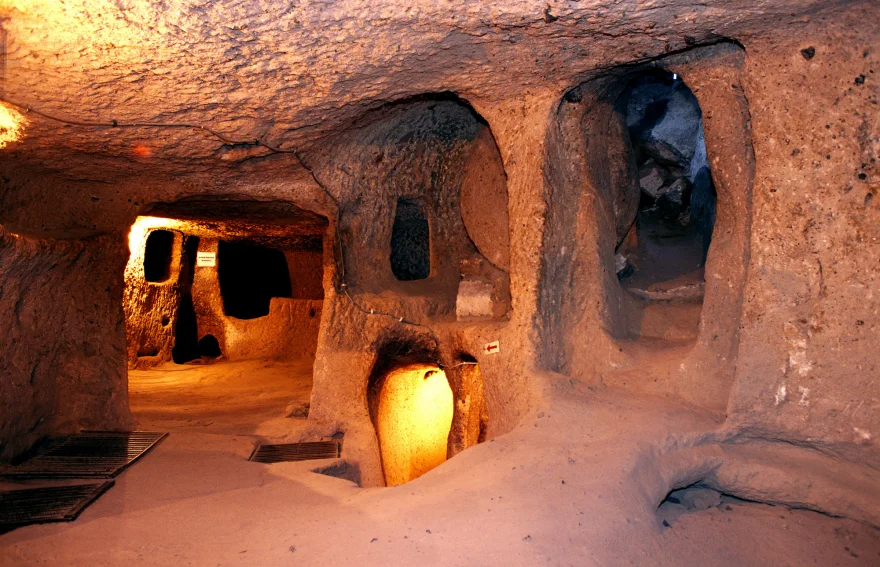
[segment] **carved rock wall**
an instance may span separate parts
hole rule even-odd
[[[108,236],[72,241],[37,239],[15,235],[0,227],[0,331],[4,344],[0,357],[0,459],[11,458],[45,436],[74,432],[82,428],[115,429],[131,426],[127,390],[125,332],[122,308],[122,272],[125,253],[122,238]]]
[[[331,432],[344,425],[352,458],[375,464],[378,451],[363,399],[380,340],[390,332],[424,341],[428,330],[363,312],[349,300],[430,326],[440,337],[439,357],[447,364],[464,352],[480,361],[491,435],[511,430],[549,388],[563,388],[568,380],[597,381],[607,367],[632,363],[617,342],[630,333],[631,305],[614,290],[611,250],[621,236],[615,212],[632,207],[616,181],[600,200],[586,192],[587,165],[606,165],[605,180],[626,179],[620,148],[607,145],[615,125],[588,140],[584,128],[563,129],[560,123],[598,124],[598,115],[566,122],[566,106],[585,103],[563,98],[580,84],[598,84],[637,65],[663,64],[679,69],[703,108],[708,157],[719,192],[719,210],[699,339],[688,357],[662,371],[678,377],[644,387],[692,403],[727,409],[730,433],[784,440],[878,466],[877,342],[880,337],[878,290],[878,53],[877,2],[740,1],[687,4],[504,1],[479,5],[460,2],[402,7],[390,2],[304,2],[280,10],[275,2],[224,1],[198,4],[174,0],[157,7],[147,3],[77,2],[1,9],[9,40],[3,95],[73,119],[207,123],[243,141],[259,139],[302,154],[273,154],[263,145],[224,145],[200,129],[62,127],[31,112],[24,139],[0,151],[0,223],[21,236],[4,235],[2,297],[9,382],[34,404],[17,406],[2,422],[7,455],[40,435],[100,419],[107,428],[125,422],[124,347],[121,308],[125,234],[135,217],[154,203],[212,194],[295,202],[330,219],[328,234],[344,242],[344,262],[334,239],[324,242],[325,301],[320,323],[313,403],[315,428]],[[494,138],[506,178],[510,271],[488,251],[484,255],[509,279],[510,309],[506,319],[459,326],[453,319],[461,259],[485,246],[468,229],[456,202],[473,143],[488,129]],[[435,259],[436,279],[429,283],[395,281],[386,262],[394,200],[427,188],[439,189],[429,196],[436,240],[445,244]],[[707,67],[690,55],[722,45],[738,47],[733,63]],[[485,122],[454,120],[471,112],[466,106],[411,97],[450,92],[468,102]],[[485,343],[500,338],[501,354],[479,353]],[[31,304],[27,325],[16,319]]]

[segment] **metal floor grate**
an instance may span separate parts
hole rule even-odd
[[[338,458],[340,454],[341,448],[339,441],[318,441],[287,444],[261,445],[257,446],[248,460],[256,462],[269,463]]]
[[[15,490],[6,492],[0,492],[0,532],[19,526],[35,523],[54,521],[72,521],[90,504],[113,485],[113,480],[99,483]]]
[[[0,472],[0,477],[17,480],[56,478],[113,478],[149,450],[168,434],[149,432],[97,432],[86,432],[70,437],[47,451],[16,466]]]

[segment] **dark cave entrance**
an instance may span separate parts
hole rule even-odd
[[[210,359],[219,357],[222,354],[220,348],[218,340],[212,334],[207,334],[198,341],[198,352],[201,357]]]
[[[218,248],[218,273],[220,290],[225,314],[240,319],[252,319],[269,315],[271,298],[292,298],[290,273],[284,253],[280,250],[245,241],[235,241],[229,242],[220,240]]]
[[[704,268],[715,220],[716,197],[706,152],[701,109],[696,98],[681,78],[667,71],[651,71],[634,76],[617,102],[616,110],[625,117],[639,191],[639,206],[632,225],[616,251],[615,266],[621,285],[628,291],[646,300],[678,300],[701,301],[703,294]]]
[[[188,236],[183,239],[183,248],[181,256],[180,271],[178,278],[178,283],[181,295],[177,310],[177,320],[174,326],[174,337],[171,352],[173,363],[182,364],[200,358],[198,343],[199,339],[197,320],[191,293],[194,279],[198,248],[200,241],[199,237]]]
[[[591,362],[590,337],[594,336],[620,343],[618,353],[628,348],[647,359],[662,349],[672,355],[688,356],[711,325],[713,336],[720,336],[718,315],[724,293],[716,277],[707,282],[707,263],[711,272],[737,269],[730,263],[718,264],[739,241],[728,238],[745,212],[739,207],[748,200],[732,200],[726,184],[716,192],[715,182],[726,178],[732,164],[723,159],[715,160],[719,128],[728,122],[704,124],[701,103],[714,104],[714,98],[696,97],[682,77],[659,66],[660,62],[637,69],[627,66],[581,84],[564,95],[557,110],[557,127],[549,131],[544,178],[550,195],[540,302],[541,318],[548,324],[540,357],[547,367],[565,373],[576,373]],[[706,83],[701,73],[687,73],[703,93]],[[712,241],[717,222],[726,238]],[[715,172],[710,168],[706,141],[709,137]],[[723,109],[711,107],[712,115],[726,118]],[[736,94],[724,91],[725,99],[737,104]],[[742,108],[730,104],[734,113]]]
[[[324,296],[324,240],[328,225],[327,218],[287,202],[200,198],[154,205],[147,216],[137,217],[129,235],[130,258],[125,271],[124,307],[128,342],[129,400],[132,410],[141,419],[179,420],[202,412],[205,423],[227,424],[308,414]],[[152,260],[144,258],[155,249],[150,237],[155,234],[171,234],[167,278],[159,284],[146,278]],[[230,399],[229,404],[217,404],[217,399]]]
[[[548,205],[544,234],[539,311],[543,327],[538,355],[542,366],[564,374],[587,378],[599,367],[605,384],[672,395],[690,403],[723,408],[732,386],[743,306],[750,236],[754,158],[749,125],[749,108],[738,78],[745,53],[740,46],[731,43],[674,54],[638,67],[624,64],[574,87],[561,98],[552,127],[548,131],[543,175]],[[606,358],[596,357],[596,344],[606,345],[611,354]]]
[[[178,307],[177,322],[174,333],[174,345],[172,349],[172,360],[177,364],[182,364],[200,358],[199,339],[197,321],[191,293],[183,293]]]

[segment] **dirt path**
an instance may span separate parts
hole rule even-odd
[[[721,506],[682,512],[663,525],[652,479],[674,474],[662,456],[680,451],[687,461],[687,441],[717,427],[717,421],[699,412],[676,409],[659,399],[605,394],[570,396],[528,419],[513,433],[472,448],[410,483],[394,488],[362,489],[347,481],[310,472],[328,461],[264,465],[245,461],[255,442],[254,436],[202,430],[183,420],[151,454],[117,478],[117,485],[83,513],[75,523],[26,527],[0,537],[0,564],[89,566],[144,565],[333,565],[381,566],[394,565],[793,565],[876,565],[880,559],[880,533],[859,523],[813,512],[724,499]],[[205,410],[185,404],[196,419],[209,419]],[[158,400],[158,385],[150,387]]]

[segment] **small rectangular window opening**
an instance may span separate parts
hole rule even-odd
[[[430,272],[430,226],[423,205],[417,200],[402,198],[398,199],[395,217],[392,229],[390,258],[392,271],[397,279],[401,281],[411,281],[429,278]]]
[[[174,239],[174,233],[164,230],[152,230],[148,236],[145,244],[144,261],[143,265],[144,269],[144,277],[147,282],[159,283],[167,281],[171,275],[171,269]]]
[[[253,319],[269,315],[271,298],[276,297],[291,298],[290,272],[285,255],[281,250],[262,246],[246,241],[220,241],[218,248],[218,276],[224,312],[228,316],[240,319]]]

